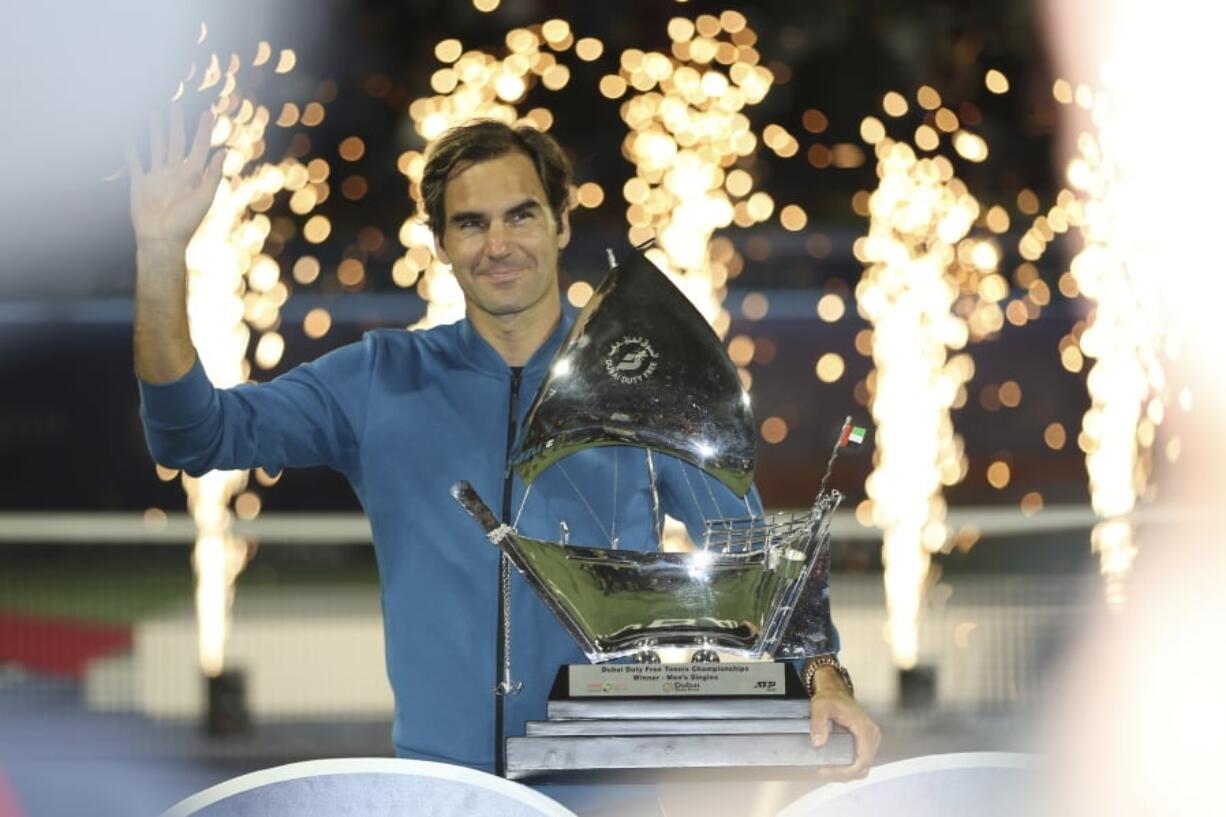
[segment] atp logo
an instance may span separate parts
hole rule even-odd
[[[638,383],[651,377],[658,365],[658,355],[646,338],[638,336],[624,336],[612,345],[604,360],[604,365],[608,375],[619,382],[627,384]]]

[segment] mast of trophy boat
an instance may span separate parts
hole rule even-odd
[[[657,478],[652,450],[649,448],[645,448],[646,464],[648,472],[653,515],[653,529],[656,539],[658,552],[663,550],[663,515],[661,511],[659,496],[657,486]],[[617,261],[613,248],[606,248],[609,269],[612,270],[617,267]],[[615,539],[612,543],[613,548],[617,549],[617,543]]]

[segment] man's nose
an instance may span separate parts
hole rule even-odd
[[[486,233],[486,251],[489,256],[498,257],[505,255],[508,251],[509,247],[507,239],[507,231],[501,220],[493,220]]]

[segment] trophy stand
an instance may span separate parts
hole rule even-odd
[[[506,739],[507,777],[517,779],[590,771],[688,770],[745,767],[780,769],[850,764],[855,756],[852,734],[835,725],[825,745],[816,749],[810,741],[809,699],[792,665],[785,662],[669,664],[649,663],[563,666],[559,671],[547,704],[548,720],[527,722],[525,736]]]

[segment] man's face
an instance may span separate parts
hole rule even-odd
[[[468,310],[492,316],[511,316],[536,308],[553,318],[558,307],[557,264],[559,251],[570,239],[568,219],[557,223],[533,163],[525,154],[516,151],[482,162],[459,166],[450,176],[444,192],[445,229],[441,240],[435,239],[439,257],[450,265],[467,299]]]

